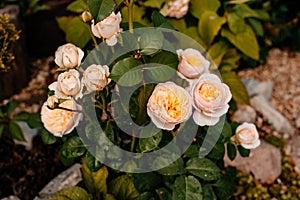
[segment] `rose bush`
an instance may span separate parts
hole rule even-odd
[[[223,160],[226,144],[228,148],[227,154],[233,160],[238,150],[243,156],[249,153],[249,148],[255,148],[259,144],[257,136],[253,129],[239,128],[235,130],[236,124],[227,119],[230,101],[234,104],[230,87],[221,80],[222,74],[218,73],[216,64],[205,50],[192,39],[173,30],[173,27],[163,15],[156,11],[152,12],[151,19],[155,28],[146,28],[134,29],[132,10],[142,2],[126,1],[117,2],[109,0],[104,0],[106,6],[97,6],[103,1],[91,0],[87,4],[90,14],[85,7],[73,8],[83,4],[77,1],[70,5],[68,9],[80,10],[85,18],[79,24],[88,29],[91,43],[86,43],[86,56],[84,60],[79,56],[74,59],[70,55],[82,55],[77,48],[77,54],[55,54],[55,60],[67,60],[64,65],[59,66],[60,73],[57,80],[49,86],[49,96],[41,111],[42,121],[46,130],[44,138],[59,140],[63,143],[60,153],[61,161],[67,165],[77,161],[82,162],[82,171],[85,187],[89,191],[81,194],[82,199],[88,199],[90,194],[96,199],[178,199],[188,196],[192,199],[201,199],[205,197],[212,199],[228,199],[233,194],[235,170],[224,167]],[[169,16],[180,17],[186,14],[189,1],[171,1],[165,3],[170,11]],[[87,20],[91,15],[94,20]],[[63,46],[58,48],[58,52],[62,50]],[[71,68],[69,63],[75,63]],[[93,44],[95,49],[91,50]]]

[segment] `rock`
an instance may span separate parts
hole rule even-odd
[[[16,196],[9,196],[7,197],[0,199],[2,200],[21,200]]]
[[[256,113],[255,109],[248,105],[238,105],[238,107],[237,111],[235,111],[232,117],[232,120],[237,122],[240,123],[246,122],[250,123],[254,123],[256,120],[257,113]]]
[[[258,95],[259,96],[255,96],[250,100],[251,104],[256,111],[260,112],[267,121],[274,127],[276,131],[280,132],[283,136],[284,138],[288,138],[293,135],[294,135],[294,130],[287,119],[280,113],[268,102],[264,96]]]
[[[281,174],[281,154],[279,149],[268,143],[261,140],[261,145],[257,148],[251,151],[249,157],[244,158],[237,154],[237,157],[232,161],[227,157],[227,153],[224,158],[225,166],[232,166],[243,172],[248,174],[253,172],[254,177],[262,183],[272,184]]]
[[[39,196],[35,197],[34,200],[46,200],[53,196],[56,192],[64,188],[74,186],[78,184],[82,179],[80,169],[81,165],[79,164],[74,164],[73,166],[61,173],[55,178],[48,183],[39,193]]]
[[[24,146],[25,146],[26,150],[31,150],[32,146],[32,141],[35,135],[36,136],[37,134],[39,129],[31,129],[27,124],[27,123],[21,121],[17,121],[19,122],[16,122],[20,127],[22,131],[26,141],[24,142],[19,141],[15,140],[13,141],[17,144],[20,144]]]
[[[247,89],[249,96],[252,97],[256,95],[262,95],[268,100],[270,99],[273,89],[273,84],[271,81],[261,82],[258,81],[254,79],[242,79]]]
[[[295,135],[287,141],[285,148],[286,154],[291,156],[291,158],[293,158],[295,162],[295,171],[299,173],[300,173],[300,145],[299,140],[300,142],[300,136],[296,135]]]

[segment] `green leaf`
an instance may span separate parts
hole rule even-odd
[[[48,131],[45,129],[43,129],[41,133],[41,137],[44,144],[49,144],[47,145],[52,144],[53,144],[58,141],[57,137],[56,137]]]
[[[259,36],[263,37],[264,35],[264,29],[261,21],[258,20],[254,18],[249,18],[248,21],[250,25],[256,34],[258,36]]]
[[[232,68],[227,70],[228,71],[230,71],[234,69],[238,68],[238,66],[237,62],[240,60],[241,56],[237,51],[237,49],[235,48],[230,48],[232,49],[228,49],[224,55],[221,63],[221,69],[223,69],[223,66],[226,65],[232,66]]]
[[[109,193],[114,195],[118,200],[132,200],[136,199],[139,195],[139,194],[134,185],[131,179],[128,175],[122,175],[111,181],[109,185]]]
[[[234,100],[239,103],[244,104],[250,105],[250,102],[247,90],[244,84],[241,80],[239,76],[234,72],[223,72],[221,73],[224,83],[225,83],[229,86]]]
[[[155,190],[157,195],[159,198],[159,200],[167,200],[172,199],[172,196],[169,190],[165,188],[160,188]]]
[[[22,112],[18,114],[13,116],[13,120],[16,121],[25,121],[29,119],[30,117],[30,113],[26,112]]]
[[[221,33],[223,37],[225,37],[235,46],[242,52],[246,55],[253,59],[258,60],[259,58],[259,48],[257,40],[254,32],[250,26],[246,24],[245,31],[237,34],[233,34],[231,31],[226,28],[222,29],[222,31]]]
[[[62,150],[64,149],[60,149],[59,154],[60,161],[61,161],[63,165],[68,167],[69,166],[70,166],[74,163],[75,159],[76,158],[68,158],[63,155],[62,154]],[[64,138],[65,137],[61,138],[64,139]]]
[[[146,138],[140,138],[139,141],[139,147],[142,153],[148,152],[153,150],[157,148],[162,138],[162,131],[159,131],[158,134],[157,134],[154,136]]]
[[[156,173],[150,172],[146,173],[140,174],[133,174],[132,177],[134,184],[136,189],[141,193],[151,190],[157,186],[157,185],[161,184],[162,181],[160,176]]]
[[[203,200],[217,200],[217,198],[211,185],[209,184],[204,184],[206,185],[202,186],[203,196]]]
[[[201,195],[202,190],[200,182],[194,177],[192,176],[180,176],[178,177],[177,177],[174,184],[174,188],[172,198],[174,200],[202,200],[202,193]]]
[[[147,84],[149,85],[144,85],[144,86],[140,88],[140,90],[137,101],[138,105],[138,112],[136,122],[139,125],[145,124],[146,123],[148,119],[147,112],[147,106],[148,100],[151,95],[154,88],[155,87],[151,84]],[[142,131],[140,134],[144,134]],[[147,134],[146,132],[147,136],[149,136],[148,132]]]
[[[248,149],[246,149],[240,145],[236,146],[238,147],[238,150],[241,156],[244,157],[248,157],[250,153],[250,150]]]
[[[87,2],[84,0],[77,0],[68,5],[67,10],[73,12],[77,13],[81,13],[87,10]]]
[[[168,66],[176,70],[178,65],[178,57],[177,53],[168,51],[163,51],[155,55],[150,59],[150,63],[157,63]]]
[[[227,168],[224,176],[220,179],[213,185],[214,187],[215,194],[217,195],[218,199],[227,200],[231,198],[229,197],[232,197],[234,190],[235,192],[236,184],[236,175],[237,173],[235,168],[229,168],[231,167]]]
[[[164,36],[163,36],[162,32],[156,29],[150,29],[143,33],[140,37],[140,48],[142,49],[141,52],[144,55],[150,55],[156,52],[162,48],[164,40]]]
[[[81,137],[75,136],[71,136],[73,137],[68,138],[66,142],[63,145],[61,151],[62,151],[62,155],[67,158],[76,158],[81,156],[85,153],[86,149],[80,138]]]
[[[243,18],[254,17],[258,18],[260,17],[255,10],[251,9],[248,5],[244,4],[238,4],[233,7],[233,11],[235,11],[237,15],[241,16]]]
[[[219,67],[222,61],[223,57],[226,53],[227,51],[230,47],[229,43],[221,40],[215,43],[210,47],[208,51],[208,55],[212,58],[217,67]]]
[[[4,131],[4,129],[5,125],[2,123],[0,123],[0,138],[1,138]]]
[[[226,121],[225,121],[223,126],[222,135],[224,138],[230,138],[232,135],[232,130],[230,124]]]
[[[58,24],[60,29],[64,31],[66,34],[69,27],[69,24],[72,20],[74,17],[70,16],[66,17],[67,16],[63,16],[61,17],[57,17],[56,20]]]
[[[6,108],[6,112],[8,116],[11,115],[11,114],[19,104],[18,102],[8,102],[5,107]]]
[[[226,3],[231,4],[241,4],[246,3],[252,0],[230,0]]]
[[[210,11],[217,12],[217,11],[221,5],[221,4],[219,0],[191,0],[190,3],[190,11],[194,17],[200,19],[202,14],[206,11]]]
[[[268,12],[266,10],[260,9],[252,9],[257,13],[258,17],[257,18],[261,20],[266,20],[264,21],[270,20],[270,16]]]
[[[202,15],[200,21],[199,19],[198,27],[198,31],[200,35],[200,36],[208,46],[212,43],[215,37],[219,32],[221,29],[222,25],[226,22],[226,18],[222,17],[221,17],[216,13],[212,11],[205,11]]]
[[[29,118],[26,120],[25,121],[31,129],[32,128],[41,128],[43,127],[43,123],[42,123],[40,114],[39,112],[37,113],[31,113],[29,114]]]
[[[208,157],[212,159],[220,160],[223,159],[225,152],[225,148],[223,143],[219,143],[215,144],[212,150],[211,150],[207,156]]]
[[[186,162],[186,170],[190,173],[202,179],[207,180],[217,180],[221,175],[221,171],[217,166],[217,165],[210,160],[206,158],[192,158]]]
[[[0,106],[0,118],[3,118],[4,116],[3,112]]]
[[[198,27],[192,26],[190,27],[188,27],[183,33],[194,39],[196,41],[205,49],[207,50],[208,46],[206,43],[206,41],[205,41],[201,38],[199,34]]]
[[[13,122],[10,122],[8,125],[8,130],[12,138],[17,140],[20,141],[26,141],[24,137],[23,133],[20,127],[17,123]]]
[[[161,5],[166,1],[164,0],[148,0],[142,4],[145,5],[143,6],[154,8],[159,8],[157,9],[161,8]]]
[[[114,0],[88,0],[88,8],[92,15],[95,20],[95,24],[96,23],[101,21],[111,14],[114,9],[115,5]]]
[[[81,48],[84,48],[90,40],[91,38],[90,33],[90,29],[89,25],[85,23],[78,17],[74,17],[68,24],[67,26],[68,28],[66,30],[66,41],[72,43]]]
[[[243,18],[240,16],[235,12],[232,12],[228,13],[227,19],[229,27],[230,30],[235,34],[239,33],[244,31],[245,29],[246,24],[244,18]]]
[[[72,187],[65,188],[55,193],[53,197],[50,198],[50,200],[71,200],[69,199],[76,200],[90,200],[92,199],[91,195],[88,194],[87,191],[80,187],[74,186]]]
[[[152,193],[148,192],[145,192],[143,193],[136,198],[136,200],[155,200],[154,195]]]
[[[141,63],[139,60],[129,57],[131,58],[126,58],[122,60],[117,62],[113,67],[111,71],[110,78],[115,81],[118,82],[119,85],[124,86],[132,86],[137,84],[141,82],[143,78],[143,75],[141,69],[133,70],[136,66],[142,65],[142,61]]]
[[[116,200],[114,196],[110,194],[106,194],[104,200]]]
[[[177,160],[170,164],[168,166],[158,170],[157,172],[163,175],[168,176],[180,175],[185,173],[184,164],[184,162],[182,158],[178,158]],[[157,163],[161,161],[159,158],[154,161],[154,165],[159,164]]]
[[[174,29],[174,28],[161,13],[157,11],[153,11],[151,17],[154,27],[160,27],[170,29]],[[155,1],[157,0],[153,0]]]
[[[145,74],[152,80],[159,82],[162,82],[171,81],[169,80],[176,76],[176,70],[168,66],[164,65],[158,65],[152,64],[145,67],[144,66],[145,72]]]
[[[98,170],[102,167],[102,163],[93,156],[90,152],[91,151],[88,151],[85,156],[86,162],[87,165],[89,169],[93,172],[97,171]],[[97,151],[97,148],[96,149]]]
[[[236,155],[237,154],[235,145],[230,143],[227,143],[227,154],[229,158],[231,161],[235,159]]]
[[[101,167],[100,169],[94,172],[89,169],[86,159],[83,159],[82,165],[81,168],[82,176],[85,184],[89,192],[96,196],[94,197],[99,197],[103,195],[106,195],[107,191],[107,183],[106,183],[108,175],[108,171],[106,166]]]

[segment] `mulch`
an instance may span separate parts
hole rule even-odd
[[[20,145],[16,145],[5,133],[0,141],[0,198],[6,197],[12,195],[18,196],[21,200],[32,200],[38,193],[51,179],[55,177],[61,172],[67,168],[59,161],[58,152],[60,148],[59,144],[49,145],[44,145],[40,136],[34,138],[32,148],[30,151],[25,150],[25,147]]]

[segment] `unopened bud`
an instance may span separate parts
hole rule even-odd
[[[47,100],[47,104],[50,109],[54,109],[58,103],[59,101],[59,100],[56,96],[52,95],[54,96],[49,96]]]
[[[84,22],[88,22],[92,20],[93,18],[90,12],[88,11],[84,11],[81,15],[82,21]]]

